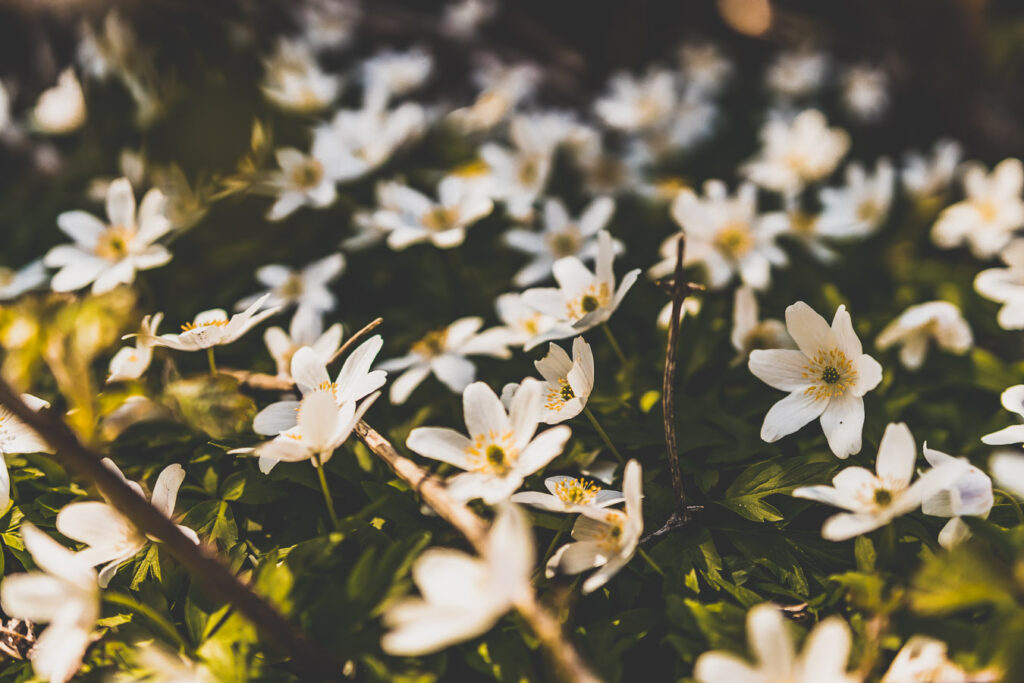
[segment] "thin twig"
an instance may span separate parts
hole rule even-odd
[[[340,347],[332,356],[326,365],[330,365],[343,356],[358,342],[363,340],[368,334],[383,323],[383,318],[378,317],[365,326],[354,334],[346,341]]]
[[[259,631],[266,642],[277,645],[290,654],[294,664],[314,680],[334,680],[340,677],[342,666],[291,623],[268,602],[235,576],[208,545],[195,543],[180,531],[172,521],[101,462],[101,455],[85,447],[63,422],[44,411],[34,412],[4,380],[0,378],[0,403],[52,445],[62,462],[75,473],[95,485],[109,502],[141,531],[163,543],[165,548],[176,558],[211,597],[219,598],[235,606]]]
[[[487,534],[487,524],[466,505],[451,498],[442,482],[396,451],[389,441],[363,421],[359,421],[354,431],[371,451],[383,460],[397,476],[410,485],[437,514],[464,535],[478,552],[483,553]],[[531,628],[551,657],[562,679],[579,683],[596,683],[600,680],[592,673],[575,648],[565,636],[560,622],[539,604],[534,593],[530,591],[528,595],[516,603],[516,609]]]

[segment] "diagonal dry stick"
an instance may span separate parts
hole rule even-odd
[[[174,523],[101,462],[102,456],[84,446],[64,422],[42,411],[34,412],[4,380],[0,378],[0,403],[41,436],[52,446],[63,463],[75,473],[95,485],[111,504],[142,532],[162,542],[167,549],[189,572],[210,596],[225,600],[252,622],[266,642],[277,645],[291,655],[294,666],[302,670],[310,681],[336,680],[341,677],[342,665],[308,639],[304,633],[286,619],[268,602],[235,576],[206,545],[197,545],[180,531]]]

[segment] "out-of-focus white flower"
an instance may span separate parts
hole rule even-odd
[[[461,393],[475,378],[475,365],[465,356],[474,355],[483,355],[500,358],[508,358],[512,356],[508,348],[507,334],[500,328],[493,328],[482,333],[477,332],[484,323],[481,317],[466,317],[455,321],[445,328],[433,331],[412,345],[409,354],[380,363],[379,368],[390,372],[405,370],[391,384],[389,396],[392,403],[397,405],[404,403],[415,388],[431,373],[454,393]]]
[[[699,314],[702,307],[703,301],[701,297],[690,295],[684,301],[681,309],[680,322],[688,316],[694,316]],[[657,320],[658,327],[667,331],[671,323],[672,302],[668,302],[659,313]]]
[[[449,35],[465,39],[475,35],[479,27],[493,17],[497,10],[498,4],[496,0],[453,0],[445,5],[442,26]]]
[[[337,192],[334,179],[327,174],[323,161],[312,154],[308,156],[296,148],[280,148],[275,151],[275,157],[280,168],[267,174],[266,184],[268,189],[278,197],[266,214],[266,218],[271,221],[281,221],[303,206],[315,208],[325,208],[334,203],[337,197]]]
[[[163,312],[151,316],[147,315],[143,318],[136,339],[136,347],[122,347],[112,358],[110,362],[107,383],[139,379],[151,363],[153,350],[152,337],[156,335],[159,326],[163,318]]]
[[[534,203],[544,190],[550,173],[552,161],[552,149],[534,150],[513,149],[494,143],[486,143],[480,149],[479,154],[489,167],[491,193],[494,198],[504,202],[506,210],[512,217],[521,220],[526,220],[532,217]]]
[[[37,640],[29,656],[36,676],[51,683],[66,683],[76,674],[91,639],[91,632],[100,614],[100,597],[96,572],[75,553],[62,546],[30,523],[23,521],[20,532],[25,546],[39,570],[6,576],[0,586],[0,599],[4,612],[11,616],[37,623],[49,623],[48,627]]]
[[[616,73],[609,81],[607,93],[595,102],[594,109],[597,115],[610,127],[626,131],[639,131],[660,126],[667,120],[676,106],[677,98],[674,75],[668,69],[653,69],[642,77],[635,77],[626,73]]]
[[[1003,304],[997,315],[997,323],[1004,329],[1011,330],[1024,329],[1024,239],[1013,239],[1000,253],[1000,257],[1008,267],[1004,268],[990,268],[979,272],[974,281],[974,288],[981,296]]]
[[[755,350],[750,353],[748,366],[753,374],[772,387],[790,393],[769,410],[762,425],[761,438],[767,442],[773,442],[796,431],[818,417],[833,454],[843,459],[860,451],[864,414],[863,396],[878,385],[882,377],[882,368],[872,357],[862,352],[862,345],[854,331],[850,315],[842,304],[837,310],[831,326],[805,302],[798,302],[786,308],[787,329],[799,350]]]
[[[821,88],[829,71],[829,59],[826,53],[804,49],[780,54],[766,72],[766,84],[775,94],[787,98],[797,98],[806,96]]]
[[[712,43],[703,42],[685,44],[680,48],[678,53],[681,70],[687,86],[695,88],[699,92],[709,95],[717,94],[726,84],[733,71],[733,63],[722,51],[718,46]]]
[[[750,183],[742,184],[731,198],[724,183],[713,179],[704,184],[704,197],[700,197],[690,189],[682,189],[672,204],[671,213],[687,238],[684,265],[703,264],[706,270],[709,286],[713,289],[723,288],[737,273],[743,282],[757,289],[764,289],[770,282],[771,265],[781,266],[787,263],[786,254],[775,243],[775,238],[787,228],[786,217],[782,213],[757,214],[756,188]],[[661,249],[662,260],[649,270],[652,277],[662,277],[671,273],[675,266],[678,235],[664,240]]]
[[[95,501],[70,503],[62,508],[56,519],[57,530],[66,537],[85,544],[86,548],[76,552],[76,558],[89,566],[105,565],[99,573],[99,587],[106,588],[119,566],[139,553],[151,540],[140,531],[111,504]],[[173,517],[178,491],[185,477],[185,471],[180,464],[172,464],[162,470],[154,486],[151,502],[162,514],[169,518]],[[127,480],[113,461],[106,457],[102,462],[138,493],[144,495],[142,488],[138,483]],[[198,544],[200,539],[192,529],[178,524],[179,530]]]
[[[920,368],[926,357],[929,341],[933,338],[939,348],[957,354],[964,354],[971,348],[973,341],[971,329],[959,310],[954,304],[943,301],[934,301],[912,306],[906,310],[884,328],[876,340],[876,345],[879,350],[885,350],[896,344],[901,345],[900,360],[905,367],[912,370]]]
[[[166,215],[166,198],[158,189],[150,189],[143,198],[136,217],[136,203],[130,182],[123,178],[111,183],[106,199],[106,209],[109,225],[85,211],[72,211],[61,213],[57,219],[58,227],[75,241],[73,245],[60,245],[51,249],[44,258],[44,264],[49,267],[61,268],[51,281],[53,291],[65,292],[77,290],[91,283],[93,294],[103,294],[121,284],[133,283],[136,271],[159,267],[170,261],[171,253],[156,241],[170,231],[172,226]]]
[[[293,269],[276,263],[260,267],[256,272],[256,278],[269,289],[244,298],[235,304],[235,310],[244,310],[266,294],[271,295],[265,300],[264,305],[281,309],[295,305],[296,309],[292,327],[304,330],[316,330],[316,334],[305,335],[315,337],[322,328],[323,315],[335,308],[335,298],[328,288],[328,284],[344,271],[346,263],[343,254],[335,253],[312,262],[301,269]]]
[[[405,52],[398,52],[389,50],[381,51],[362,63],[362,71],[364,107],[382,109],[390,101],[420,87],[430,76],[433,66],[433,58],[421,48],[414,48]]]
[[[1013,494],[1020,499],[1024,499],[1024,455],[1017,450],[1002,449],[994,454],[989,461],[989,470],[996,483],[1002,488]]]
[[[864,122],[875,122],[887,111],[889,101],[887,73],[882,69],[864,65],[848,67],[841,76],[843,104],[852,115]]]
[[[756,665],[727,651],[710,651],[703,654],[695,662],[694,677],[698,683],[762,683],[786,681],[790,683],[855,683],[861,679],[856,673],[847,673],[851,642],[850,632],[845,622],[838,616],[828,617],[815,626],[808,636],[800,656],[796,653],[792,636],[777,605],[764,603],[754,607],[748,612],[746,626],[748,642],[757,659]]]
[[[945,194],[951,185],[963,154],[960,144],[950,139],[943,139],[936,142],[933,148],[931,157],[927,157],[923,153],[915,151],[909,152],[905,155],[901,176],[902,183],[910,195],[919,202],[935,199]]]
[[[966,164],[962,180],[967,195],[964,200],[944,209],[933,227],[931,235],[934,243],[941,248],[953,248],[967,243],[975,258],[986,259],[993,257],[1011,241],[1016,230],[1024,224],[1024,200],[1020,197],[1024,186],[1024,167],[1019,160],[1010,158],[1000,162],[990,173],[986,173],[985,168],[976,162]]]
[[[970,536],[969,527],[961,520],[962,516],[974,516],[987,518],[994,503],[991,478],[963,457],[957,458],[925,446],[923,450],[926,459],[933,468],[951,467],[957,470],[955,478],[940,490],[924,499],[922,503],[922,512],[928,515],[951,518],[941,531],[938,538],[941,546],[948,549],[956,545]]]
[[[540,312],[524,303],[520,293],[507,293],[498,296],[495,302],[496,313],[504,325],[493,328],[487,332],[492,336],[503,335],[502,340],[508,347],[521,347],[534,337],[548,330],[557,323],[556,319]]]
[[[61,73],[55,86],[43,92],[38,99],[30,117],[33,127],[44,133],[56,135],[67,134],[77,129],[84,123],[86,115],[86,105],[82,88],[73,70],[70,66]]]
[[[600,588],[629,563],[636,551],[643,528],[642,503],[642,473],[640,463],[634,459],[626,464],[623,477],[624,510],[613,509],[585,508],[581,510],[582,514],[576,521],[571,533],[576,542],[567,544],[558,549],[546,564],[546,574],[549,578],[559,572],[565,574],[578,574],[593,568],[600,567],[583,582],[582,591],[586,595]]]
[[[734,297],[733,326],[730,338],[733,346],[738,352],[738,360],[745,361],[754,349],[792,349],[797,348],[783,322],[775,319],[759,320],[758,307],[755,292],[751,287],[745,285],[737,289]]]
[[[613,266],[614,250],[611,235],[603,230],[598,233],[598,250],[595,273],[591,272],[578,258],[570,256],[557,260],[553,266],[553,274],[558,284],[558,288],[536,288],[527,290],[522,296],[526,304],[559,321],[555,326],[535,337],[523,347],[528,350],[544,342],[577,335],[607,321],[619,306],[625,295],[635,282],[641,271],[637,268],[625,274],[616,290]]]
[[[0,136],[2,136],[12,122],[10,105],[11,105],[9,92],[2,82],[0,82]]]
[[[141,152],[126,147],[122,149],[118,157],[118,168],[121,177],[127,178],[134,187],[139,187],[146,183],[146,161]],[[92,179],[89,184],[86,194],[90,200],[100,203],[104,201],[111,184],[117,178],[100,176]]]
[[[262,89],[266,97],[281,108],[302,113],[322,111],[338,97],[342,83],[339,76],[323,72],[309,44],[303,41],[282,39],[278,41],[273,54],[264,61],[265,74]]]
[[[815,231],[818,235],[831,238],[863,238],[875,232],[887,220],[894,193],[895,169],[886,157],[877,160],[874,173],[870,174],[858,163],[852,163],[846,168],[845,185],[837,188],[823,188],[819,193],[822,209],[815,226]]]
[[[777,119],[768,121],[761,130],[762,148],[757,157],[746,163],[741,170],[751,181],[767,189],[788,194],[798,193],[806,184],[820,180],[831,174],[850,146],[849,134],[839,128],[829,128],[825,116],[818,110],[804,110],[789,122]]]
[[[583,479],[560,475],[545,478],[544,484],[550,493],[530,491],[516,493],[509,499],[514,503],[527,505],[551,512],[571,514],[581,513],[585,510],[599,510],[625,501],[624,495],[620,492],[602,488]]]
[[[377,194],[383,206],[373,214],[373,223],[389,231],[387,239],[388,246],[396,250],[402,250],[414,244],[428,241],[436,247],[446,249],[457,247],[465,241],[466,229],[493,211],[493,203],[491,199],[477,191],[473,184],[459,176],[449,175],[442,179],[438,186],[438,200],[435,201],[414,189],[393,181],[383,181],[377,185]]]
[[[295,315],[291,321],[288,332],[277,326],[265,329],[264,340],[268,350],[275,361],[278,376],[290,378],[291,361],[296,351],[306,346],[312,349],[316,357],[326,365],[333,357],[340,347],[342,338],[342,327],[340,323],[335,323],[321,333],[322,325],[319,319],[308,319]]]
[[[493,627],[497,620],[530,593],[530,580],[534,559],[533,539],[527,518],[517,506],[509,504],[501,506],[489,533],[480,559],[452,549],[432,548],[423,552],[413,565],[412,576],[422,598],[407,598],[387,609],[382,620],[390,630],[381,639],[381,647],[387,653],[398,656],[412,656],[430,653],[483,634]]]
[[[144,678],[139,679],[137,674],[116,675],[112,680],[119,683],[134,683],[142,679],[147,683],[216,683],[218,679],[207,667],[151,642],[143,644],[136,644],[133,648],[136,663],[146,672]]]
[[[306,43],[313,48],[321,50],[335,50],[345,47],[350,41],[361,13],[360,6],[351,0],[305,0],[294,7]]]
[[[571,358],[562,348],[553,343],[549,344],[549,352],[541,359],[534,362],[535,366],[545,381],[542,398],[544,408],[541,420],[547,424],[558,424],[579,415],[585,407],[594,387],[594,360],[591,347],[581,336],[573,340],[573,354]],[[520,385],[511,383],[502,388],[502,403],[508,407]]]
[[[10,492],[10,475],[3,456],[26,453],[53,453],[54,449],[38,434],[14,415],[5,406],[0,406],[0,513],[6,511],[11,501]],[[31,409],[37,411],[50,405],[47,401],[29,394],[22,394],[21,399]]]
[[[15,299],[28,291],[39,287],[45,283],[48,277],[47,271],[41,260],[36,260],[17,270],[4,267],[0,267],[0,301]]]
[[[540,69],[532,64],[505,65],[494,60],[485,60],[475,72],[474,77],[481,90],[472,105],[454,110],[448,115],[448,119],[458,128],[466,132],[489,130],[507,118],[521,102],[533,93],[540,79]]]
[[[923,474],[912,484],[916,454],[916,446],[909,428],[903,423],[889,423],[879,444],[875,474],[860,466],[846,467],[832,479],[832,486],[821,485],[796,488],[791,495],[795,497],[809,499],[849,511],[833,515],[823,524],[822,535],[826,540],[839,541],[846,540],[884,526],[897,517],[910,512],[954,482],[963,469],[961,462],[944,463]]]
[[[708,99],[706,94],[692,87],[685,90],[664,129],[648,138],[653,142],[653,156],[655,160],[667,154],[692,148],[699,142],[707,138],[713,133],[718,117],[719,107]]]
[[[420,136],[426,128],[426,113],[420,105],[411,102],[407,102],[393,109],[380,108],[346,109],[339,110],[330,122],[317,127],[314,132],[312,155],[323,163],[327,176],[337,182],[348,182],[359,178],[375,170],[391,158],[396,150]]]
[[[924,681],[939,683],[995,683],[1003,678],[1003,673],[993,669],[968,672],[947,658],[947,647],[945,643],[927,636],[915,635],[908,639],[881,680],[881,683],[920,683]]]
[[[181,351],[195,351],[228,344],[238,339],[257,324],[278,312],[279,308],[270,308],[257,313],[271,295],[266,293],[244,311],[229,317],[224,309],[212,309],[198,313],[193,322],[183,324],[181,333],[145,337],[155,346],[162,346]]]
[[[561,453],[571,433],[569,427],[562,425],[535,434],[542,415],[541,398],[543,391],[540,381],[529,378],[522,382],[507,411],[494,391],[482,381],[471,384],[463,392],[463,410],[468,436],[449,428],[421,427],[412,430],[405,444],[408,448],[421,456],[448,463],[465,471],[446,480],[448,492],[455,500],[466,501],[479,498],[490,506],[507,499],[522,485],[525,478],[541,469]]]
[[[570,217],[564,204],[559,199],[548,199],[544,205],[544,228],[542,232],[519,228],[511,228],[503,236],[504,242],[514,249],[532,256],[532,260],[516,273],[512,282],[519,287],[525,287],[550,277],[554,262],[560,258],[574,256],[583,261],[594,260],[597,250],[597,233],[605,227],[615,209],[615,201],[607,197],[598,197],[591,201],[576,221]],[[622,252],[622,244],[616,241],[616,252]]]
[[[1024,424],[1010,426],[986,435],[981,438],[982,442],[991,445],[1004,445],[1020,443],[1024,443]],[[1014,385],[1003,391],[1001,395],[1001,403],[1005,409],[1024,417],[1024,385]],[[1024,479],[1021,484],[1024,485]]]

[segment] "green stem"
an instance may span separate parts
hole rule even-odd
[[[624,367],[627,363],[627,359],[621,347],[614,336],[606,322],[602,324],[602,328],[607,338],[615,353],[618,357],[620,362]]]
[[[1018,519],[1019,524],[1024,525],[1024,512],[1014,496],[1003,490],[994,488],[993,491],[1006,499],[1010,503],[1014,510]]]
[[[338,532],[342,529],[335,511],[332,498],[330,494],[324,469],[322,465],[322,454],[313,454],[313,461],[317,470],[320,485],[329,515],[334,531]]]
[[[602,427],[588,406],[585,406],[583,411],[605,444],[611,451],[620,463],[624,463],[625,461],[623,457],[611,441],[608,435]]]
[[[175,626],[166,619],[159,613],[150,607],[137,601],[129,595],[105,590],[102,594],[103,601],[124,607],[145,617],[162,632],[178,645],[182,649],[188,652],[192,650],[180,634]]]
[[[214,355],[214,347],[207,347],[207,355],[210,371],[211,376],[216,376],[218,373]]]
[[[646,561],[648,565],[656,571],[659,575],[664,576],[664,572],[652,558],[642,548],[638,546],[637,549],[637,553]]]
[[[548,561],[553,554],[556,548],[558,543],[566,532],[569,530],[573,522],[573,517],[567,514],[563,523],[554,536],[547,549],[540,564],[541,568],[545,567]]]

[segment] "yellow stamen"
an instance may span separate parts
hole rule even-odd
[[[582,479],[574,478],[562,480],[556,483],[554,487],[556,496],[562,501],[567,504],[587,505],[593,502],[601,488],[595,484],[587,482]]]

